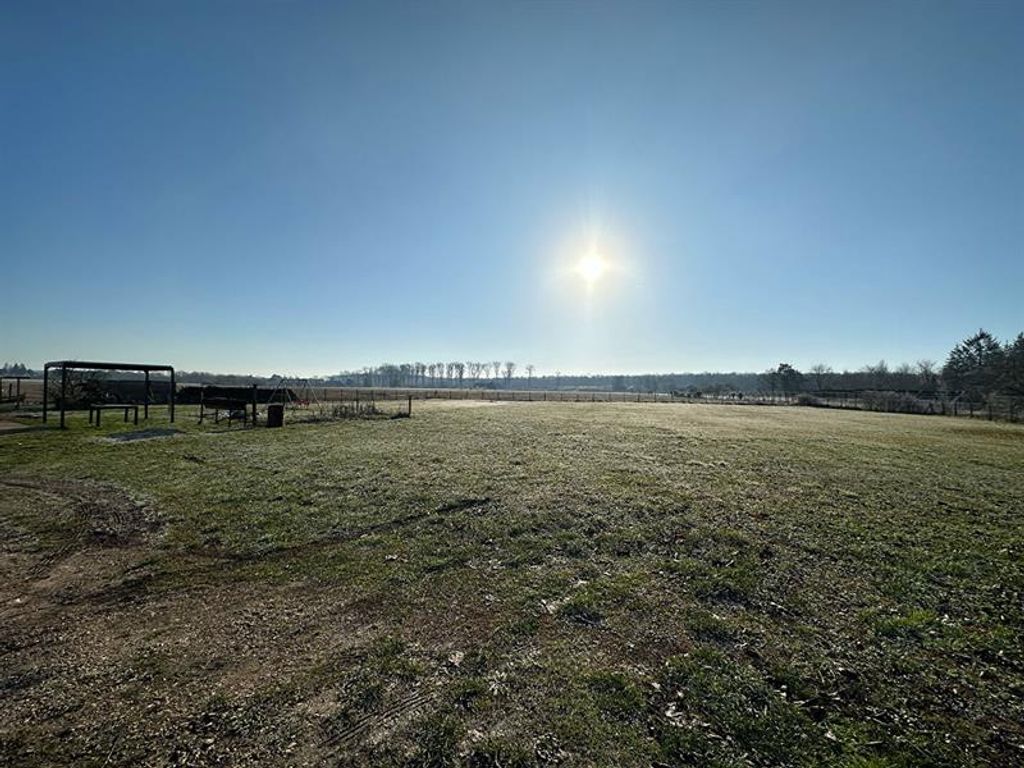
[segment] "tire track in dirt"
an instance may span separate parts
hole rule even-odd
[[[343,531],[337,531],[319,539],[257,551],[235,552],[218,547],[199,547],[178,553],[178,562],[182,572],[188,572],[190,581],[202,581],[204,574],[214,571],[221,573],[224,569],[259,562],[268,562],[330,549],[342,543],[353,541],[369,535],[391,531],[417,523],[432,516],[486,507],[493,501],[490,497],[472,497],[459,499],[428,510],[421,510],[393,519]],[[145,592],[158,577],[157,573],[150,571],[135,572],[130,568],[126,574],[127,578],[92,591],[83,597],[96,603],[115,603],[137,598],[140,592]],[[71,543],[62,549],[63,555],[52,558],[51,566],[83,547]],[[104,543],[108,547],[116,544]],[[40,571],[48,566],[42,565]]]
[[[80,552],[91,549],[126,549],[139,546],[162,527],[156,516],[117,487],[87,481],[14,478],[1,478],[0,487],[29,491],[47,514],[50,529],[42,533],[43,538],[54,540],[51,546],[41,548],[38,536],[24,537],[32,543],[28,548],[11,547],[18,539],[7,541],[7,551],[25,556],[31,560],[12,575],[10,582],[43,582],[56,574],[59,567]],[[14,607],[0,608],[0,616],[8,618],[19,610]],[[2,526],[17,531],[19,527],[14,520],[5,519]],[[59,592],[57,584],[44,588],[47,593],[55,594]]]
[[[137,543],[148,534],[155,532],[160,526],[157,521],[147,514],[147,509],[132,499],[122,490],[113,486],[80,481],[0,479],[0,485],[33,491],[41,495],[72,502],[70,537],[69,545],[73,546],[76,540],[85,539],[91,532],[93,541],[111,546],[131,545]]]
[[[397,698],[391,705],[380,712],[367,713],[339,730],[335,730],[333,722],[325,727],[329,734],[322,742],[324,746],[332,749],[343,750],[352,747],[366,736],[381,735],[395,728],[402,721],[410,718],[437,700],[440,691],[419,688]]]
[[[58,562],[64,560],[80,547],[86,533],[86,519],[74,509],[68,520],[62,543],[55,548],[43,551],[27,569],[24,574],[25,580],[34,581],[44,578]],[[20,480],[0,480],[0,485],[32,491],[40,495],[54,497],[56,505],[69,498],[73,503],[79,500],[67,494],[57,492],[46,483]]]
[[[447,503],[433,509],[422,510],[386,521],[348,530],[334,532],[318,539],[293,545],[284,545],[254,552],[233,552],[221,549],[203,548],[193,550],[191,554],[236,562],[262,561],[301,554],[329,548],[338,544],[359,539],[365,536],[393,531],[404,526],[414,524],[429,517],[483,507],[491,503],[491,497],[461,499]]]
[[[320,726],[327,734],[321,745],[336,752],[351,750],[367,743],[379,743],[398,728],[410,721],[423,711],[443,700],[445,690],[440,679],[436,678],[431,681],[425,681],[416,688],[395,698],[390,705],[378,712],[368,712],[353,721],[346,723],[340,728],[337,720],[332,720]],[[534,654],[529,644],[516,643],[503,651],[504,661],[493,668],[492,674],[502,678],[523,666],[531,664]]]

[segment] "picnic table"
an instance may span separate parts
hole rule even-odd
[[[89,405],[89,423],[93,424],[94,414],[95,416],[95,426],[99,428],[101,413],[105,410],[123,410],[123,421],[127,424],[130,411],[134,411],[134,424],[138,426],[139,414],[139,407],[137,404],[111,403],[94,403]]]

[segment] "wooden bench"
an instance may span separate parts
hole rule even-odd
[[[89,423],[93,424],[94,414],[95,416],[95,426],[99,428],[102,410],[123,410],[123,421],[127,424],[130,411],[134,411],[134,424],[138,426],[139,414],[139,406],[135,404],[94,403],[89,405]]]
[[[203,397],[200,401],[200,410],[199,423],[203,422],[208,410],[213,410],[215,423],[219,423],[221,412],[227,412],[227,418],[229,427],[233,419],[241,419],[244,425],[248,423],[248,415],[247,408],[249,404],[246,400],[236,398],[220,397]]]

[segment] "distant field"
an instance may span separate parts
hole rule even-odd
[[[528,402],[660,403],[771,405],[802,405],[828,408],[965,417],[1018,423],[1024,420],[1024,398],[990,394],[985,404],[973,403],[948,392],[942,397],[901,392],[806,391],[798,395],[759,392],[715,394],[705,393],[676,394],[664,392],[648,392],[487,388],[472,385],[464,387],[335,387],[309,386],[299,381],[288,381],[283,385],[297,401],[308,404],[313,409],[328,409],[340,403],[392,402],[399,400],[470,400]],[[23,411],[37,410],[42,401],[42,380],[21,381],[25,402]],[[13,394],[14,381],[6,381],[4,385],[4,395]],[[179,389],[200,386],[199,382],[178,382]],[[15,408],[9,403],[0,407],[0,412],[9,413]],[[136,392],[127,401],[136,402],[140,394]],[[262,404],[270,396],[264,392]]]
[[[25,379],[18,382],[13,379],[3,376],[3,380],[0,384],[3,388],[0,391],[0,396],[13,398],[19,393],[23,396],[26,403],[42,403],[43,385],[42,379]]]
[[[76,413],[68,430],[0,435],[0,765],[704,766],[835,765],[850,767],[1020,765],[1024,757],[1024,427],[996,423],[812,409],[664,404],[428,402],[415,406],[413,419],[294,425],[280,430],[200,429],[184,408],[174,437],[120,442],[104,439],[130,430],[111,417],[96,432]],[[163,408],[148,426],[164,429]]]

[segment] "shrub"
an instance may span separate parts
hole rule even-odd
[[[797,396],[796,403],[797,405],[813,407],[822,407],[826,404],[822,400],[808,393],[801,393]]]
[[[106,393],[104,387],[106,376],[103,372],[91,371],[70,370],[66,371],[65,408],[74,409],[83,408],[92,403],[104,401]],[[55,376],[52,372],[49,382],[49,398],[57,406],[60,402],[62,392],[61,375],[58,369]]]
[[[864,391],[860,396],[862,407],[866,410],[903,413],[928,413],[928,402],[907,393],[888,391]]]

